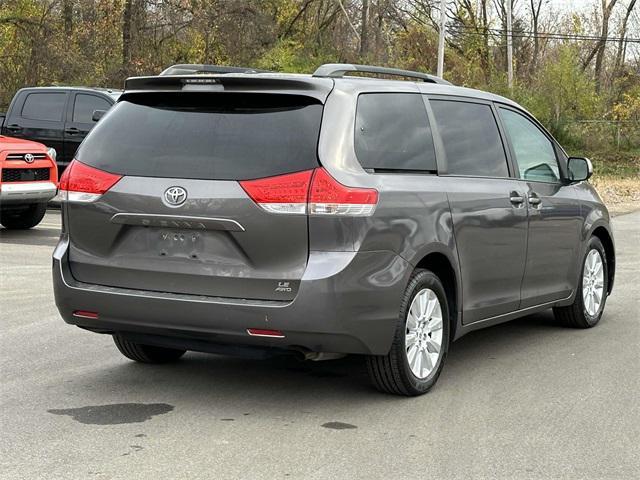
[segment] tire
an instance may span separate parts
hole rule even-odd
[[[585,329],[593,327],[598,324],[602,316],[604,310],[607,297],[608,287],[608,268],[606,252],[600,240],[596,237],[591,237],[588,243],[586,251],[581,263],[581,271],[579,283],[573,304],[565,307],[556,307],[553,309],[556,319],[562,324],[568,327]],[[585,267],[590,255],[595,255],[592,251],[596,251],[601,261],[602,271],[602,292],[599,304],[591,304],[587,298],[588,294],[585,294],[585,290],[589,285],[590,277]],[[595,276],[593,282],[594,287],[599,285],[599,275]],[[585,286],[585,274],[587,274],[587,285]]]
[[[445,289],[437,276],[428,270],[416,270],[410,280],[402,299],[392,346],[388,354],[383,356],[367,356],[368,371],[373,384],[379,390],[386,393],[408,396],[415,396],[424,394],[434,386],[443,368],[448,350],[450,331],[450,317]],[[420,338],[425,333],[409,333],[410,323],[421,325],[419,321],[415,323],[409,320],[410,310],[414,309],[414,299],[419,302],[422,297],[416,298],[420,295],[427,295],[428,306],[435,297],[440,307],[441,328],[437,328],[437,306],[433,309],[427,320],[423,319],[424,330],[429,331],[429,324],[433,330],[426,335],[427,360],[419,346],[416,354],[414,344],[409,344],[410,339]],[[426,363],[425,375],[416,375],[411,365],[416,368],[415,362],[410,362],[409,357],[412,351],[414,359],[423,354],[421,361]],[[430,355],[437,337],[441,338],[436,361]],[[437,335],[439,329],[442,335]],[[408,332],[411,337],[407,338]]]
[[[0,222],[6,229],[29,229],[39,224],[42,220],[46,212],[47,203],[38,203],[30,205],[25,209],[14,211],[12,210],[0,212]]]
[[[113,338],[118,350],[126,357],[137,362],[144,363],[158,364],[175,362],[185,354],[186,350],[181,350],[142,344],[130,341],[121,336],[116,334]]]

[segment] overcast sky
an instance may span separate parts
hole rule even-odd
[[[575,9],[579,9],[585,7],[592,7],[596,2],[599,6],[600,2],[599,1],[589,0],[551,0],[551,4],[556,7],[568,10]]]
[[[592,9],[595,4],[599,5],[600,4],[599,0],[550,0],[550,5],[560,10],[567,11],[580,10],[586,8]],[[628,28],[631,36],[636,37],[640,36],[640,6],[636,5],[635,11],[633,12],[629,22]],[[628,4],[628,0],[622,0],[624,1],[619,1],[613,11],[617,13],[624,13]],[[528,2],[520,2],[524,3],[528,4]]]

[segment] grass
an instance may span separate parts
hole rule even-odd
[[[601,177],[610,177],[618,179],[626,178],[640,180],[640,149],[626,152],[588,152],[585,156],[589,157],[592,161],[594,166],[594,175]]]
[[[572,154],[586,156],[592,160],[594,167],[594,175],[591,182],[613,213],[620,213],[640,209],[640,148],[623,152],[615,151],[569,152]]]

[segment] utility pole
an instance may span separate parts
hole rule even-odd
[[[437,70],[437,76],[443,77],[444,67],[445,36],[446,18],[446,0],[441,0],[440,5],[441,14],[440,18],[439,31],[438,59]]]
[[[508,85],[511,90],[513,87],[513,49],[512,38],[513,40],[512,31],[512,0],[506,0],[507,34],[507,53],[508,75]]]

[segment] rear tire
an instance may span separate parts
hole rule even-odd
[[[446,292],[439,278],[429,270],[416,270],[410,280],[402,300],[393,342],[389,354],[382,356],[367,356],[367,363],[369,374],[373,384],[379,391],[398,395],[415,396],[424,394],[434,386],[443,368],[448,349],[450,333],[450,319]],[[420,302],[421,298],[425,299],[425,308],[421,309]]]
[[[184,355],[186,351],[162,347],[140,344],[126,339],[120,335],[114,334],[113,338],[118,350],[126,357],[136,362],[157,364],[174,362]]]
[[[565,307],[557,307],[553,309],[556,319],[562,324],[567,327],[584,329],[594,327],[601,319],[605,306],[608,289],[608,269],[606,252],[600,240],[594,236],[589,241],[584,258],[581,263],[581,274],[573,304]],[[590,269],[588,263],[591,254],[595,262],[600,262],[602,268],[590,277]],[[595,288],[602,288],[600,303],[591,303],[597,296],[589,298],[589,290],[594,291]]]
[[[30,204],[26,209],[4,211],[0,212],[0,222],[6,229],[29,229],[39,224],[42,220],[46,212],[47,203]]]

